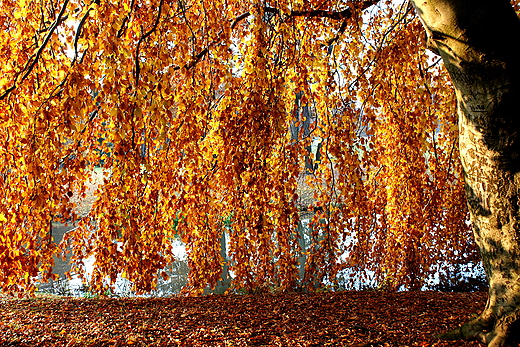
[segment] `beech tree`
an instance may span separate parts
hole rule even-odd
[[[490,285],[488,306],[479,318],[446,337],[478,338],[494,346],[503,345],[519,315],[518,144],[518,121],[514,115],[517,52],[510,41],[517,29],[516,1],[425,0],[421,1],[243,1],[165,0],[73,1],[18,0],[0,2],[0,54],[3,60],[0,76],[0,283],[3,292],[34,291],[35,281],[52,277],[53,255],[70,250],[76,271],[81,273],[84,259],[95,257],[91,288],[102,291],[120,276],[132,281],[137,291],[153,290],[164,267],[174,261],[170,242],[179,235],[187,247],[190,270],[187,292],[198,293],[217,283],[229,265],[233,288],[251,291],[311,289],[335,281],[341,270],[350,270],[356,281],[371,273],[385,289],[420,289],[431,275],[456,264],[477,262],[477,252],[468,221],[468,211]],[[298,184],[302,172],[311,169],[306,181],[314,193],[312,232],[308,249],[300,249]],[[87,215],[78,215],[75,206],[84,194],[95,165],[101,167],[106,178],[96,191],[97,199]],[[52,242],[52,223],[57,221],[78,223],[59,246]],[[309,146],[315,137],[321,139],[321,160],[311,168],[304,166]],[[304,105],[316,119],[295,137],[293,129],[299,129]],[[222,241],[225,232],[230,263],[223,264]],[[298,259],[305,259],[305,278],[299,279]]]
[[[459,131],[459,148],[464,171],[466,194],[476,241],[479,247],[490,285],[488,302],[484,311],[478,318],[446,336],[451,337],[478,338],[492,346],[502,346],[520,317],[520,265],[519,182],[520,148],[519,129],[520,121],[516,113],[514,100],[519,96],[520,90],[518,86],[519,69],[517,65],[519,55],[508,41],[520,32],[520,21],[509,1],[492,2],[480,1],[413,1],[427,31],[431,44],[441,55],[454,84],[457,96]]]

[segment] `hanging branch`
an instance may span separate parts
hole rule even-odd
[[[338,40],[339,38],[345,31],[347,26],[345,20],[350,18],[354,15],[356,6],[353,8],[348,8],[342,11],[322,10],[291,11],[285,15],[289,17],[324,18],[335,20],[342,20],[344,21],[341,26],[338,33],[335,38],[329,40],[329,44],[331,44]],[[185,68],[188,70],[194,67],[209,51],[210,46],[217,42],[213,41],[198,54],[195,57],[192,61],[182,66],[173,67],[173,70],[178,70]],[[241,21],[249,17],[252,13],[249,11],[238,16],[232,21],[231,30],[234,30]],[[357,8],[357,9],[362,11],[378,3],[381,0],[370,0],[362,2]],[[263,11],[266,13],[271,13],[277,15],[285,14],[280,9],[266,6]]]
[[[84,26],[89,16],[90,12],[93,8],[89,8],[83,16],[80,21],[77,28],[76,34],[74,38],[74,57],[72,63],[72,65],[74,65],[77,59],[78,55],[78,42],[81,36],[83,29]],[[85,51],[81,59],[82,61],[85,54]]]
[[[66,0],[62,6],[60,11],[56,19],[49,30],[49,31],[40,47],[39,47],[37,51],[29,60],[22,71],[26,71],[20,79],[20,83],[24,81],[32,71],[36,65],[43,51],[57,28],[63,21],[67,19],[67,16],[64,16],[65,11],[70,0]],[[3,100],[11,92],[17,87],[16,78],[14,84],[6,90],[0,96],[0,100]]]
[[[362,11],[378,3],[381,0],[371,0],[365,1],[353,8],[347,8],[341,11],[325,10],[305,10],[297,11],[293,10],[286,14],[287,17],[295,17],[318,18],[326,18],[336,20],[343,20],[351,18],[355,12],[354,8],[356,8]],[[239,22],[251,15],[251,12],[247,12],[235,18],[231,27],[233,29],[237,26]],[[277,15],[282,15],[283,13],[280,9],[267,6],[263,8],[265,13],[271,13]]]
[[[139,55],[140,47],[141,43],[149,37],[157,28],[160,20],[162,9],[163,3],[164,5],[164,0],[161,0],[158,9],[158,11],[156,19],[151,29],[142,35],[138,42],[137,41],[137,46],[135,56],[135,64],[136,68],[135,73],[135,80],[136,88],[139,82],[140,70]]]

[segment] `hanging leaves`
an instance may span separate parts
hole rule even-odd
[[[389,288],[420,288],[428,275],[451,262],[474,260],[475,251],[470,239],[457,152],[453,95],[436,57],[425,56],[420,25],[407,3],[393,4],[387,0],[344,3],[282,0],[274,2],[181,0],[177,1],[31,1],[3,2],[0,8],[0,53],[5,63],[0,69],[0,281],[3,292],[32,291],[37,276],[50,277],[54,254],[69,248],[78,272],[86,258],[94,258],[91,288],[102,292],[121,275],[133,282],[138,293],[152,290],[163,267],[174,261],[172,242],[179,237],[186,245],[190,270],[187,292],[200,293],[220,281],[224,265],[230,265],[234,287],[257,292],[273,287],[291,291],[300,287],[314,288],[335,282],[340,271],[374,272],[378,281]],[[305,173],[315,209],[310,236],[300,234],[299,178]],[[95,190],[96,200],[88,214],[78,214],[76,204],[86,194],[87,184],[95,172],[104,174],[104,182]],[[55,221],[77,224],[58,247],[53,241],[52,225]],[[298,274],[301,260],[306,258],[304,279]],[[309,167],[309,149],[314,147],[314,163]],[[223,239],[227,245],[227,260],[221,250]]]

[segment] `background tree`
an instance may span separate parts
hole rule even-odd
[[[0,11],[2,65],[0,77],[0,195],[0,282],[5,293],[33,289],[36,275],[51,276],[52,257],[59,249],[52,244],[52,220],[77,220],[73,198],[83,195],[94,165],[100,162],[107,175],[92,209],[65,238],[79,271],[85,258],[95,257],[92,286],[101,292],[120,275],[133,281],[138,291],[152,290],[163,267],[172,262],[171,241],[178,233],[187,246],[190,271],[188,290],[197,293],[217,283],[222,273],[221,235],[228,230],[228,251],[234,288],[256,291],[274,286],[284,291],[336,282],[340,270],[356,271],[361,278],[373,273],[377,281],[389,289],[420,289],[431,274],[457,263],[472,263],[478,258],[468,227],[462,168],[458,160],[455,95],[437,57],[426,56],[421,24],[408,2],[377,1],[329,2],[280,0],[271,2],[180,1],[56,2],[36,1],[3,2]],[[315,191],[316,212],[306,258],[306,278],[299,282],[298,261],[301,257],[298,235],[297,181],[313,136],[322,140],[322,157],[308,182]],[[300,104],[311,107],[317,118],[306,137],[293,138],[289,129],[295,120],[295,98],[300,95]],[[228,216],[233,216],[229,229],[224,228]]]

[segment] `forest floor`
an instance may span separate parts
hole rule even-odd
[[[62,297],[40,297],[28,299],[0,298],[0,346],[281,346],[348,346],[357,347],[388,346],[483,346],[475,342],[439,341],[434,335],[453,329],[478,314],[485,307],[486,293],[403,292],[393,293],[372,291],[312,294],[230,295],[224,296],[212,295],[201,297],[174,296],[169,298],[109,298],[85,299]]]

